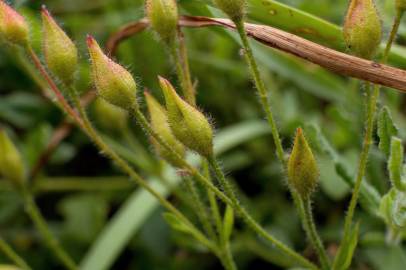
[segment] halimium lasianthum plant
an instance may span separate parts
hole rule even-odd
[[[128,16],[106,16],[99,20],[111,7],[92,12],[91,23],[73,26],[64,2],[53,12],[66,18],[66,33],[45,8],[36,15],[24,8],[27,20],[9,5],[0,0],[0,30],[1,46],[0,75],[0,108],[0,147],[0,262],[8,260],[23,270],[40,269],[97,270],[127,267],[196,269],[224,269],[228,270],[265,268],[326,270],[373,269],[397,270],[404,268],[405,249],[402,242],[406,236],[406,177],[402,128],[397,128],[394,120],[405,121],[400,94],[389,94],[379,101],[380,84],[406,92],[405,57],[401,52],[404,41],[400,38],[398,47],[391,53],[405,8],[405,0],[392,1],[397,12],[385,47],[381,49],[383,22],[374,0],[350,0],[342,29],[314,16],[276,1],[211,0],[228,18],[211,18],[191,15],[216,14],[217,10],[203,1],[147,0],[138,6],[139,11],[145,10],[145,18],[125,25],[106,40],[106,54],[92,36],[74,43],[67,33],[80,37],[85,32],[101,31],[105,39],[112,26],[109,17],[128,22]],[[213,25],[237,32],[242,44],[233,44],[234,39],[222,38],[211,39],[211,33],[181,32],[182,27],[204,27]],[[155,32],[171,56],[167,66],[155,64],[167,60],[154,39],[133,38],[118,50],[119,43],[145,29]],[[142,74],[139,85],[146,85],[145,95],[137,98],[137,84],[129,71],[112,59],[123,58],[127,64],[135,52],[134,73]],[[347,82],[342,75],[361,79],[365,93],[365,120],[361,116],[361,95],[354,94],[358,81]],[[303,59],[296,61],[284,54],[268,54],[265,46],[257,46],[250,42],[250,38]],[[220,130],[215,135],[209,118],[196,105],[212,109]],[[237,54],[239,45],[246,65],[237,56],[217,64],[219,56]],[[79,129],[105,159],[95,158],[96,152],[85,144],[84,136],[76,136]],[[15,128],[19,151],[4,131]],[[134,4],[120,3],[113,11],[118,13],[122,4],[134,17]],[[90,62],[82,61],[80,48],[87,44]],[[34,234],[22,215],[23,208],[38,232]],[[178,86],[169,74],[156,80],[156,74],[176,71]],[[66,114],[58,114],[48,108],[47,98]],[[337,76],[317,67],[301,60],[309,60],[341,75]],[[292,148],[289,154],[285,147],[297,125]],[[75,9],[85,22],[87,9],[78,5]],[[144,224],[136,245],[127,244]],[[175,243],[188,256],[173,256]],[[54,256],[41,256],[43,243]],[[189,53],[192,57],[196,81],[189,68]],[[121,208],[117,207],[134,188],[138,187]],[[59,216],[51,230],[46,219]],[[173,238],[162,225],[164,221],[172,228]],[[41,88],[42,98],[38,100],[32,92]],[[36,203],[41,195],[40,206],[47,204],[44,214]],[[118,256],[126,245],[130,255]],[[42,16],[42,36],[36,29]],[[337,17],[332,8],[322,13]],[[245,121],[224,129],[236,119]],[[96,175],[76,177],[72,173],[88,175],[90,171]],[[25,90],[14,95],[12,91],[15,87]],[[258,93],[252,94],[244,88],[254,88]],[[150,218],[154,211],[164,217]],[[336,0],[321,0],[334,6]],[[230,79],[223,75],[230,71],[234,72]],[[87,254],[80,253],[87,246],[91,247]],[[261,56],[261,66],[256,61],[256,54]],[[24,71],[30,79],[20,79]],[[398,67],[384,66],[389,61]],[[52,192],[60,192],[58,196],[48,196]],[[280,30],[260,24],[271,24]],[[279,114],[273,116],[274,105]],[[311,42],[327,44],[329,48]],[[315,208],[318,219],[312,217]],[[354,161],[359,151],[358,164]]]
[[[29,27],[24,17],[22,16],[13,9],[3,1],[0,1],[0,36],[5,40],[13,44],[25,46],[29,43]]]
[[[370,59],[373,57],[382,39],[382,31],[381,20],[374,0],[351,0],[346,15],[343,29],[344,31],[344,38],[348,48],[352,52],[356,55],[363,58]]]
[[[66,34],[58,25],[44,6],[42,12],[43,50],[47,66],[51,72],[66,84],[69,85],[73,82],[78,63],[78,54],[76,46]]]

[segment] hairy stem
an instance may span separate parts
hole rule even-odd
[[[35,226],[40,233],[47,246],[67,269],[74,270],[78,269],[78,267],[74,261],[66,251],[62,247],[59,242],[54,236],[50,230],[45,220],[37,206],[34,199],[32,195],[25,187],[22,191],[22,195],[24,199],[25,203],[25,209],[28,215],[29,215]]]
[[[225,203],[231,206],[243,219],[250,228],[268,241],[274,244],[280,250],[296,260],[302,265],[314,269],[318,269],[317,267],[305,258],[288,247],[266,231],[261,225],[257,223],[245,209],[241,207],[238,201],[235,197],[233,198],[226,195],[215,186],[208,179],[202,175],[182,158],[162,139],[160,135],[154,132],[152,128],[138,107],[134,108],[133,107],[134,115],[137,121],[148,135],[153,137],[159,144],[170,152],[173,156],[173,158],[177,159],[181,165],[193,175],[207,188],[211,190],[215,195]],[[222,175],[221,169],[216,171],[216,175],[218,176]],[[226,184],[225,178],[223,174],[223,178]]]
[[[389,54],[396,37],[397,33],[399,29],[400,23],[403,16],[404,12],[403,10],[397,10],[389,37],[389,38],[386,45],[382,59],[381,63],[386,63],[388,59]]]
[[[302,200],[304,212],[304,223],[303,225],[308,236],[318,256],[323,269],[326,270],[330,269],[330,262],[328,256],[321,239],[317,231],[312,212],[311,205],[311,201],[309,197],[308,199]]]
[[[32,269],[23,258],[18,255],[16,251],[14,251],[12,247],[0,236],[0,251],[2,251],[6,257],[7,257],[20,268],[26,270],[30,270]]]

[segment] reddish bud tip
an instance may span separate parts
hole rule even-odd
[[[92,47],[94,45],[95,41],[95,39],[89,34],[87,34],[86,38],[86,42],[88,47]]]

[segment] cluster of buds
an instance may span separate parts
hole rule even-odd
[[[287,173],[288,171],[288,183],[290,187],[298,193],[301,198],[306,200],[309,199],[312,194],[315,190],[317,186],[319,177],[319,171],[316,160],[306,139],[301,128],[298,128],[296,134],[293,147],[288,162]]]
[[[382,29],[381,20],[377,9],[374,0],[351,0],[346,16],[343,29],[344,33],[344,38],[348,48],[354,55],[367,59],[371,59],[375,54],[380,44],[382,37]]]

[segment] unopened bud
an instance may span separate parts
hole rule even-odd
[[[99,95],[108,102],[129,111],[132,106],[136,106],[136,92],[137,88],[133,77],[127,70],[120,65],[116,63],[104,54],[102,50],[94,38],[88,35],[87,42],[88,48],[92,64],[91,69],[93,77],[93,80]]]
[[[225,13],[234,21],[238,21],[242,19],[243,18],[245,14],[245,10],[246,0],[214,0],[215,4]]]
[[[314,191],[317,186],[319,175],[319,170],[316,161],[308,144],[301,128],[298,128],[297,130],[293,148],[288,161],[288,182],[291,187],[304,199],[308,199],[309,197]]]
[[[406,9],[406,0],[396,0],[396,8],[401,11],[405,11]]]
[[[74,78],[74,74],[76,70],[78,61],[78,55],[76,46],[66,34],[58,25],[48,12],[44,6],[42,10],[43,44],[43,50],[45,57],[46,63],[50,71],[62,81],[68,85],[72,83]]]
[[[172,148],[179,156],[184,157],[185,153],[185,148],[176,138],[173,134],[168,122],[167,112],[165,110],[149,93],[145,92],[145,95],[150,117],[150,121],[152,129],[164,139]],[[183,165],[178,163],[178,159],[174,158],[172,153],[165,148],[160,145],[155,139],[151,138],[157,154],[171,164],[176,167],[180,167]]]
[[[344,32],[344,39],[350,51],[357,56],[367,59],[371,59],[374,55],[381,42],[382,34],[382,27],[379,13],[373,0],[351,0],[346,16],[343,30]]]
[[[187,147],[205,157],[211,157],[213,154],[213,132],[210,124],[203,113],[202,113],[182,99],[176,92],[170,82],[160,76],[160,85],[165,97],[169,124],[176,138]]]
[[[157,32],[161,39],[167,42],[173,40],[176,35],[177,28],[178,22],[178,14],[177,5],[175,0],[146,0],[146,13],[149,20],[151,26],[154,31]]]
[[[128,122],[128,113],[127,111],[108,102],[101,98],[97,98],[94,103],[93,106],[94,111],[97,122],[102,128],[114,132],[119,132],[125,129]]]
[[[29,38],[28,34],[29,32],[29,28],[25,18],[18,13],[8,5],[4,1],[0,0],[0,35],[7,41],[13,44],[18,45],[27,46]]]
[[[5,131],[0,129],[0,175],[4,176],[7,180],[11,181],[15,185],[20,187],[25,183],[24,168],[23,163],[19,152],[8,136]]]

